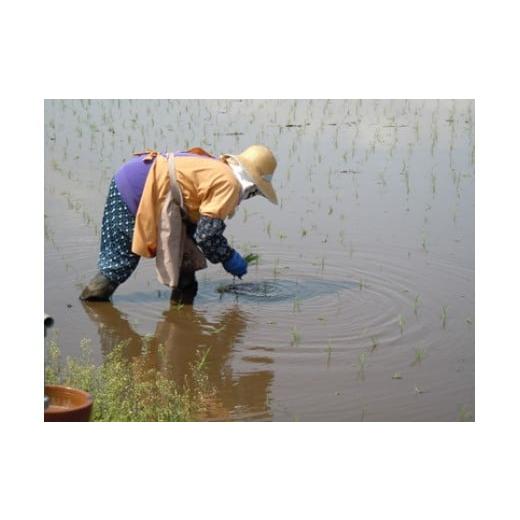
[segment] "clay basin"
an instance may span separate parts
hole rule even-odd
[[[57,421],[88,421],[92,410],[92,398],[90,394],[79,389],[58,385],[45,385],[45,394],[49,399],[49,405],[44,412],[44,422]]]

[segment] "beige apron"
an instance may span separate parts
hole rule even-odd
[[[186,226],[183,219],[184,215],[182,196],[176,179],[174,154],[170,152],[167,156],[170,188],[162,208],[157,231],[156,269],[158,280],[164,285],[174,288],[178,285],[180,273],[197,271],[207,267],[207,261],[192,239],[187,233]]]

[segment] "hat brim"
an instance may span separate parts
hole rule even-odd
[[[232,156],[240,163],[250,176],[253,181],[265,197],[272,203],[276,205],[278,204],[277,196],[271,182],[265,180],[261,174],[256,167],[255,164],[247,159],[240,156]]]

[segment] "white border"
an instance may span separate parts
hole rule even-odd
[[[475,2],[357,2],[336,10],[332,2],[297,4],[266,1],[246,8],[244,2],[187,3],[183,6],[155,2],[118,4],[94,1],[82,5],[68,2],[23,3],[4,7],[2,112],[5,149],[3,205],[5,337],[2,377],[4,473],[4,517],[83,518],[103,517],[154,518],[167,513],[182,518],[199,518],[206,514],[229,518],[304,517],[352,515],[416,518],[509,516],[516,489],[507,469],[518,461],[516,414],[518,335],[512,326],[518,319],[517,187],[518,83],[514,76],[518,44],[517,18],[507,2],[496,1],[486,9]],[[309,424],[65,425],[58,428],[31,419],[31,411],[40,407],[40,396],[34,396],[35,381],[41,382],[41,305],[43,298],[43,139],[43,99],[47,97],[224,98],[244,97],[273,98],[476,98],[477,142],[477,410],[476,424]]]

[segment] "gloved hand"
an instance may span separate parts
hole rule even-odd
[[[225,270],[231,274],[240,278],[247,273],[247,263],[245,259],[235,250],[229,259],[222,263]]]

